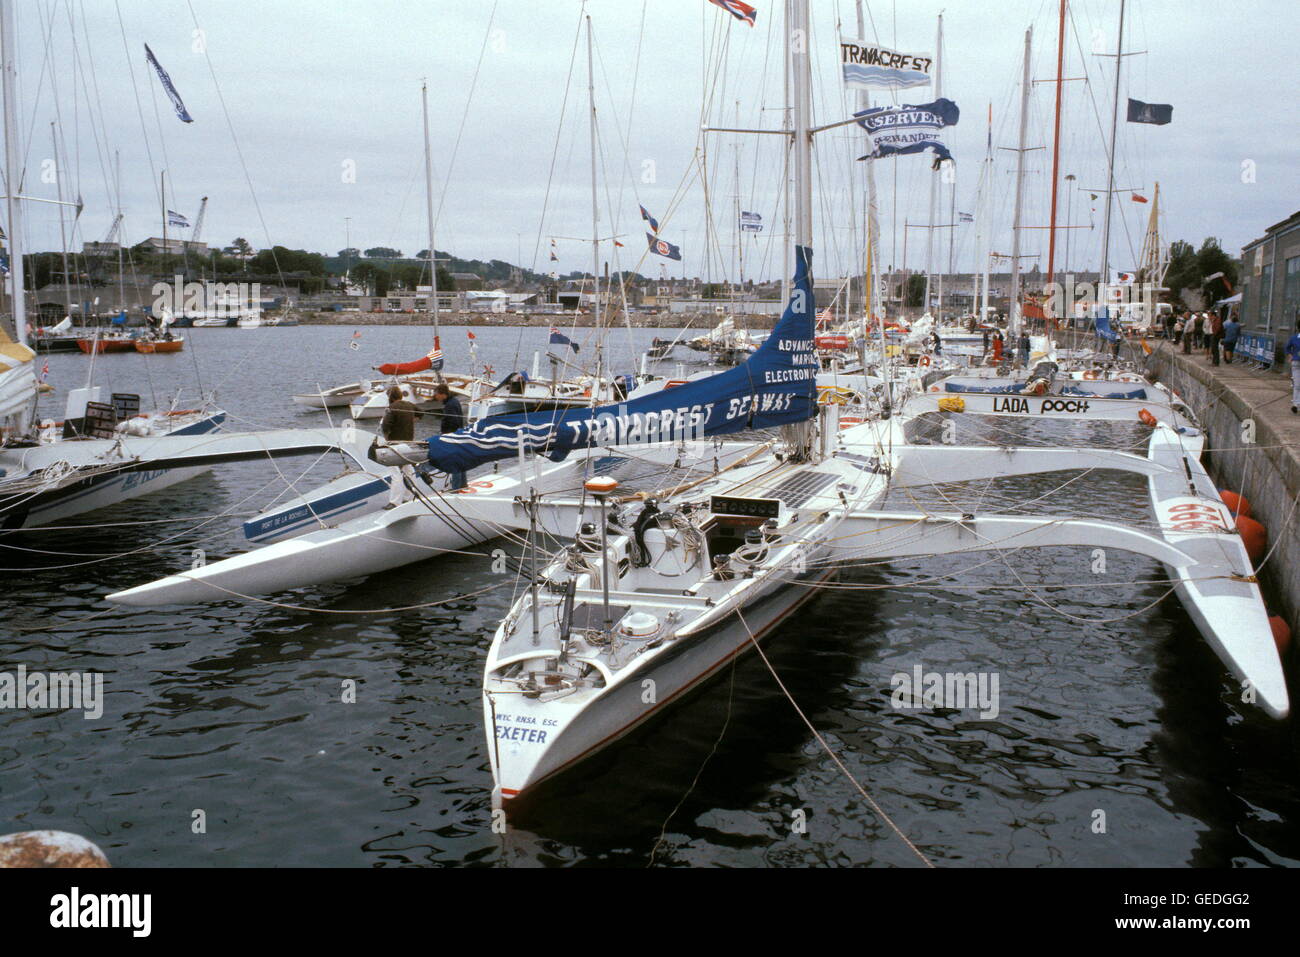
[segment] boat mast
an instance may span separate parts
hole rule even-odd
[[[812,241],[811,154],[812,137],[811,128],[811,72],[808,46],[810,34],[809,0],[788,0],[787,10],[789,34],[793,101],[794,155],[795,186],[794,193],[794,244],[811,249]]]
[[[988,125],[986,155],[980,207],[976,212],[979,219],[978,231],[980,239],[978,245],[980,254],[982,258],[981,275],[982,284],[979,313],[979,320],[981,324],[987,319],[989,302],[990,266],[990,248],[991,233],[987,225],[989,210],[989,195],[992,191],[994,178],[994,157],[992,143],[992,105],[991,100],[988,107]]]
[[[1123,43],[1126,0],[1120,0],[1120,17],[1116,63],[1116,72],[1112,119],[1112,132],[1109,153],[1105,212],[1103,230],[1103,242],[1101,272],[1098,283],[1103,290],[1109,286],[1109,249],[1111,225],[1115,158],[1118,123],[1118,110],[1123,58]],[[1109,294],[1105,299],[1109,302]]]
[[[160,172],[160,201],[162,220],[162,237],[163,241],[161,262],[165,265],[168,249],[167,232],[168,220],[165,193],[165,169]]]
[[[0,0],[0,56],[3,60],[3,112],[7,190],[7,214],[9,234],[9,251],[15,333],[18,341],[24,345],[28,343],[21,216],[19,193],[21,177],[18,144],[17,103],[17,74],[14,14],[12,0]]]
[[[428,302],[428,311],[434,335],[434,352],[440,352],[438,285],[433,205],[432,159],[431,154],[427,92],[427,80],[421,87],[426,188],[426,220],[429,248],[430,282],[430,294]],[[436,373],[441,381],[441,370],[437,369]]]
[[[591,16],[587,14],[587,44],[590,129],[592,224],[593,261],[593,300],[594,322],[598,338],[601,325],[600,283],[599,216],[597,182],[597,113],[594,86],[594,67],[592,25]]]
[[[1021,109],[1014,212],[1009,336],[1013,354],[1017,354],[1016,343],[1019,339],[1022,316],[1020,281],[1021,224],[1022,220],[1027,130],[1030,87],[1030,72],[1032,37],[1033,30],[1031,25],[1026,32],[1022,87]]]
[[[927,231],[926,276],[925,299],[923,306],[923,315],[930,313],[931,291],[933,271],[934,240],[933,236],[935,212],[940,173],[937,169],[932,174],[930,186],[929,211]],[[942,61],[943,15],[939,14],[936,41],[934,93],[936,100],[942,97]]]
[[[867,182],[866,239],[866,262],[864,296],[864,308],[867,316],[880,315],[883,311],[876,308],[877,286],[875,279],[878,226],[877,207],[877,197],[874,167],[875,160],[869,159],[865,161]],[[858,34],[859,39],[865,39],[864,0],[856,0],[856,10]],[[864,88],[858,90],[858,108],[859,112],[869,109],[871,104],[869,91]]]
[[[62,167],[60,161],[60,153],[55,123],[51,122],[51,130],[52,144],[55,167],[56,193],[59,204],[59,221],[61,241],[61,259],[63,270],[63,279],[66,316],[71,317],[71,298],[67,243],[63,204],[62,179]]]
[[[1054,282],[1060,155],[1061,114],[1063,90],[1063,67],[1067,0],[1060,0],[1059,11],[1058,46],[1055,104],[1051,196],[1047,282],[1050,287]],[[1056,317],[1050,317],[1054,324]]]

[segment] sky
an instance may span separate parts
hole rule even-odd
[[[597,200],[602,262],[652,275],[776,279],[783,270],[781,137],[700,132],[704,124],[779,129],[783,99],[779,46],[782,3],[756,0],[758,27],[750,28],[704,0],[361,0],[342,5],[285,0],[16,0],[19,59],[19,122],[26,196],[84,200],[79,222],[64,221],[70,247],[105,237],[121,203],[127,244],[160,234],[159,175],[167,171],[167,206],[194,220],[202,196],[209,198],[201,239],[225,247],[239,235],[259,249],[273,244],[334,254],[345,247],[394,246],[410,256],[427,247],[420,87],[428,82],[438,248],[464,258],[503,259],[545,272],[591,268],[593,223],[584,8],[592,17],[598,144]],[[1247,7],[1205,0],[1128,0],[1115,186],[1150,198],[1159,181],[1164,240],[1219,237],[1230,254],[1296,210],[1299,133],[1293,102],[1300,83],[1293,3],[1255,0]],[[934,223],[948,224],[953,210],[974,214],[976,224],[926,230],[933,178],[927,156],[875,161],[881,266],[976,269],[982,248],[1010,252],[1022,64],[1026,28],[1033,27],[1023,224],[1037,228],[1048,220],[1058,0],[876,0],[865,4],[866,38],[905,52],[935,53],[937,17],[943,9],[942,90],[963,112],[946,140],[957,162],[953,184],[940,183]],[[1080,228],[1058,232],[1057,270],[1099,267],[1103,200],[1089,197],[1105,184],[1115,58],[1118,35],[1120,0],[1072,0],[1067,31],[1061,160],[1058,222]],[[818,136],[814,180],[816,273],[840,276],[862,268],[866,135],[850,125]],[[856,100],[839,81],[838,38],[857,35],[854,0],[811,0],[815,124],[849,118]],[[1150,207],[1117,193],[1111,263],[1117,270],[1135,267]],[[60,249],[59,206],[25,203],[27,249]],[[684,263],[648,256],[639,204],[660,219],[663,238],[683,247]],[[1174,105],[1173,124],[1158,127],[1124,123],[1127,97]],[[181,123],[144,59],[145,42],[168,72],[195,122]],[[735,208],[762,214],[766,232],[736,244]],[[1046,269],[1047,229],[1022,229],[1023,253]],[[873,103],[927,103],[938,91],[873,94]],[[995,163],[985,164],[990,106]]]

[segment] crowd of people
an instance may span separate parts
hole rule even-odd
[[[1214,366],[1233,362],[1241,328],[1236,312],[1229,313],[1226,318],[1219,312],[1195,312],[1185,308],[1182,313],[1170,317],[1167,335],[1171,342],[1181,346],[1184,354],[1204,353]]]

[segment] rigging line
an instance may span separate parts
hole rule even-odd
[[[584,11],[580,9],[569,67],[553,149],[541,217],[539,221],[538,232],[532,263],[531,271],[536,272],[554,180],[555,168],[559,152],[561,138],[574,76],[574,70],[581,36]]]
[[[717,751],[728,729],[733,712],[736,670],[739,656],[732,656],[729,682],[726,714],[721,728],[710,750],[700,765],[689,787],[664,821],[658,838],[653,846],[646,867],[653,867],[658,849],[665,841],[667,829],[671,821],[695,790],[704,771]]]
[[[934,868],[934,864],[899,827],[871,796],[846,767],[836,753],[809,719],[791,694],[757,641],[744,616],[742,611],[738,606],[737,616],[744,628],[750,641],[781,690],[810,731],[847,779],[853,784],[878,817],[886,823],[913,853],[929,868]]]
[[[450,604],[475,598],[500,588],[509,582],[502,581],[478,590],[435,601],[396,607],[387,607],[368,609],[337,609],[317,608],[275,601],[251,595],[245,595],[212,582],[204,582],[204,584],[234,597],[271,607],[314,614],[347,615],[372,615],[416,611]]]
[[[134,70],[133,61],[129,51],[123,18],[120,7],[120,0],[114,0],[124,55],[127,63],[143,141],[150,168],[151,178],[151,183],[158,183],[157,169],[153,156],[147,127],[144,116]],[[165,206],[165,201],[161,195],[161,183],[159,185],[160,206]]]
[[[31,149],[35,140],[34,130],[40,107],[41,96],[44,89],[46,70],[50,72],[50,86],[54,88],[54,72],[51,62],[52,57],[51,52],[53,24],[51,17],[48,32],[45,28],[45,20],[44,11],[38,7],[42,27],[43,47],[44,51],[41,70],[38,76],[36,95],[33,102],[31,119],[27,134],[26,145],[21,150],[21,168],[18,172],[18,185],[13,191],[13,195],[18,195],[25,184],[25,176]],[[5,169],[6,185],[10,171]],[[29,222],[26,226],[29,233],[31,227]]]
[[[124,552],[96,557],[91,561],[44,567],[41,571],[52,571],[83,567],[156,550],[161,546],[183,538],[187,534],[205,527],[217,519],[228,515],[220,514],[170,536]],[[231,509],[237,508],[275,482],[273,479],[232,505]],[[7,544],[6,548],[19,551],[38,552],[40,551]],[[10,568],[0,570],[8,572],[28,572],[31,568]],[[225,534],[225,532],[214,533],[212,537]],[[204,540],[196,538],[193,543]],[[65,553],[48,552],[57,555]],[[66,553],[70,555],[79,553]]]
[[[440,219],[467,121],[472,104],[485,54],[492,35],[492,29],[500,0],[494,0],[467,98],[466,104],[453,148],[435,217],[435,230]],[[436,256],[431,249],[430,254],[431,265]]]
[[[229,132],[256,212],[266,238],[281,286],[287,289],[287,284],[255,189],[220,84],[218,80],[209,50],[205,45],[202,54],[208,68],[222,111]],[[191,0],[185,0],[196,30],[203,30],[198,21]],[[250,347],[250,353],[257,344]]]

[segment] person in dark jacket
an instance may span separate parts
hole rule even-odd
[[[388,442],[408,442],[414,440],[414,430],[416,407],[405,398],[400,387],[392,385],[387,393],[389,404],[381,423],[380,429],[384,439]]]
[[[388,444],[414,441],[416,406],[406,399],[400,387],[395,385],[387,390],[388,408],[381,422],[380,431],[384,442]],[[413,478],[413,468],[408,465],[392,468],[389,479],[390,489],[389,503],[384,508],[392,509],[413,499],[413,494],[408,486],[408,480]]]
[[[465,417],[459,399],[451,393],[446,384],[437,386],[434,393],[434,399],[442,404],[440,414],[440,433],[445,434],[459,430],[465,426]],[[467,483],[464,471],[451,471],[449,475],[450,482],[449,486],[450,490],[455,491],[465,487]]]

